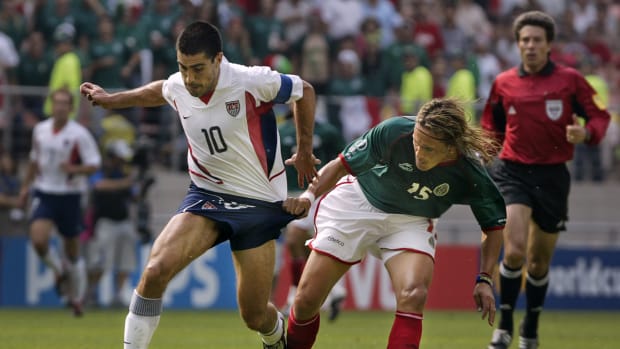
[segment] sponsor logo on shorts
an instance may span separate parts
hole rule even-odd
[[[435,248],[435,241],[434,236],[433,238],[432,236],[428,238],[428,242],[431,247],[434,248]]]
[[[206,202],[202,205],[201,209],[205,210],[209,210],[216,209],[218,208],[213,204],[210,202]]]
[[[344,247],[344,242],[332,236],[328,236],[327,239],[328,241],[333,242],[337,244],[342,247]]]

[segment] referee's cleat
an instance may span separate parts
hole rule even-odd
[[[521,336],[519,336],[519,344],[518,348],[521,349],[538,349],[538,339],[536,338],[528,338]]]
[[[512,336],[507,330],[499,329],[495,329],[493,332],[491,343],[489,344],[488,349],[508,349],[512,341]]]
[[[74,301],[70,301],[69,304],[72,309],[74,317],[82,317],[83,315],[83,310],[82,305],[80,302]]]

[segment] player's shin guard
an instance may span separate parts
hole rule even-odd
[[[514,327],[513,320],[513,313],[520,291],[522,279],[522,272],[521,268],[516,269],[512,269],[508,267],[502,262],[499,269],[500,277],[500,303],[501,317],[499,325],[499,328],[508,331],[512,336]]]
[[[320,324],[320,314],[318,314],[310,320],[300,323],[295,319],[294,314],[293,307],[291,307],[288,323],[287,334],[287,349],[311,349],[314,343],[315,343]]]
[[[543,307],[549,282],[549,275],[548,273],[540,279],[537,279],[528,274],[526,278],[526,313],[520,335],[526,338],[537,338],[537,332],[539,316]]]
[[[390,333],[387,348],[390,349],[409,349],[413,348],[415,349],[419,348],[422,332],[422,324],[423,316],[422,314],[397,311],[395,315],[395,319]]]
[[[158,325],[162,308],[162,299],[150,299],[142,297],[134,290],[129,308],[129,312],[125,320],[124,339],[124,349],[143,349],[147,348]]]

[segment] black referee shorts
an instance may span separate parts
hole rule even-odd
[[[489,172],[499,188],[504,198],[506,205],[515,204],[522,204],[532,208],[532,218],[544,232],[555,233],[566,230],[565,224],[568,218],[568,196],[570,188],[570,174],[565,164],[545,165],[534,165],[522,164],[498,159],[492,165]]]

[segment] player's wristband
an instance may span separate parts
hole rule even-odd
[[[493,281],[490,275],[486,273],[482,272],[483,273],[479,273],[476,278],[476,284],[482,283],[486,283],[487,284],[493,288]]]
[[[309,191],[305,191],[298,197],[301,198],[306,198],[310,200],[311,206],[314,204],[316,198],[314,194],[313,193]]]

